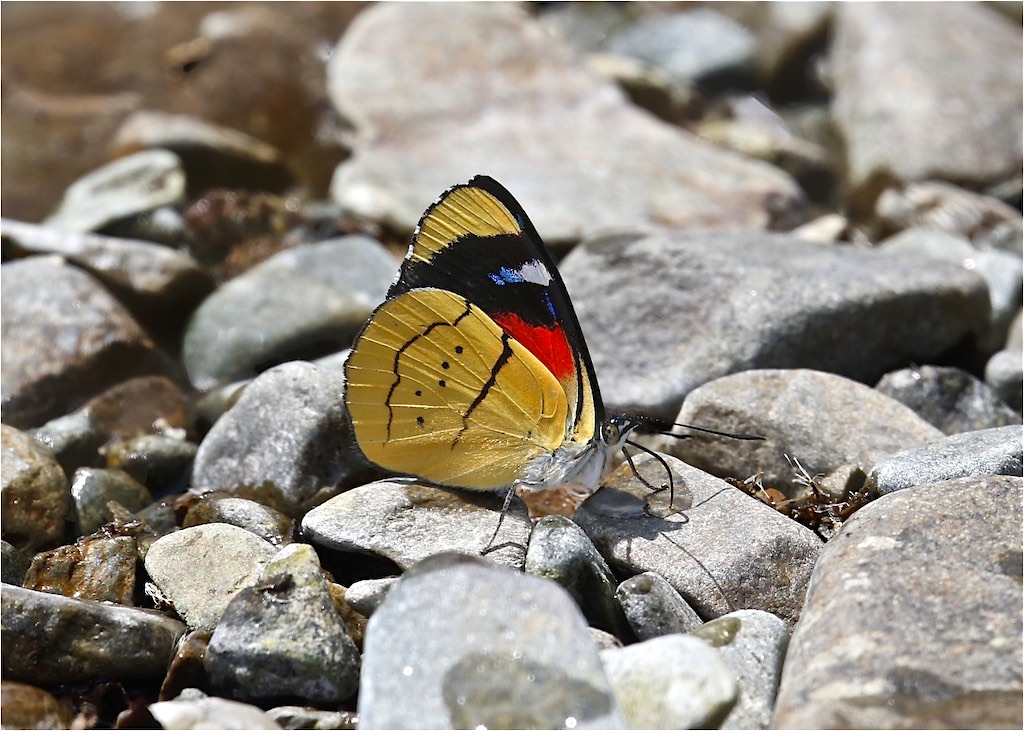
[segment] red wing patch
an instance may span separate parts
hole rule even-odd
[[[575,360],[563,329],[557,325],[547,327],[528,323],[513,312],[493,313],[492,318],[508,335],[514,338],[540,360],[559,381],[565,381],[575,373]]]

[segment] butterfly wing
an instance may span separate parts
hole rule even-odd
[[[555,263],[522,208],[505,188],[489,177],[479,175],[467,183],[450,188],[423,214],[397,280],[389,292],[389,298],[417,288],[431,287],[455,292],[482,309],[500,328],[526,348],[554,375],[564,391],[568,407],[564,437],[582,444],[591,440],[604,414],[594,370],[576,314]]]
[[[346,364],[346,402],[360,449],[370,460],[387,469],[423,477],[439,484],[488,490],[512,484],[534,457],[554,451],[563,441],[568,406],[563,389],[548,368],[476,306],[454,292],[433,289],[417,289],[392,297],[377,309],[355,343]]]

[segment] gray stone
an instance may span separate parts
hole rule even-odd
[[[895,371],[885,375],[875,387],[880,392],[906,405],[927,421],[948,435],[989,428],[1021,423],[1021,414],[1012,410],[993,389],[963,370],[950,367],[921,366]]]
[[[40,444],[27,434],[3,423],[0,427],[0,487],[2,531],[3,539],[18,548],[32,551],[60,543],[65,531],[65,520],[71,507],[71,500],[66,476],[50,450]]]
[[[284,514],[266,505],[242,498],[219,496],[215,494],[207,494],[189,509],[182,523],[182,527],[211,523],[226,523],[245,529],[276,546],[282,546],[292,542],[295,529],[295,521]]]
[[[0,268],[0,288],[4,293],[2,316],[2,403],[4,423],[21,428],[37,426],[56,416],[68,413],[70,408],[94,393],[124,378],[156,370],[156,359],[153,344],[121,304],[91,276],[55,257],[33,257],[29,259],[5,263]]]
[[[0,597],[2,603],[0,643],[4,679],[47,685],[66,683],[71,684],[116,680],[136,682],[157,681],[163,676],[178,639],[185,633],[185,625],[160,613],[72,598],[6,585]]]
[[[641,641],[671,634],[682,634],[693,631],[702,625],[703,621],[696,612],[665,579],[655,572],[647,571],[625,580],[616,588],[616,596],[635,635]]]
[[[186,528],[162,537],[151,545],[145,559],[145,567],[152,580],[191,629],[200,629],[212,632],[232,599],[245,588],[256,585],[266,565],[276,552],[275,546],[236,526],[217,523]]]
[[[79,232],[93,231],[118,220],[153,210],[164,205],[180,203],[185,195],[185,174],[178,157],[166,149],[154,149],[127,155],[93,171],[71,184],[66,190],[58,210],[46,219],[46,226]]]
[[[968,478],[903,490],[881,497],[855,514],[823,551],[815,570],[802,617],[793,635],[785,663],[773,723],[776,728],[1013,728],[1022,726],[1021,593],[1021,477]]]
[[[996,475],[1021,476],[1024,457],[1024,427],[1019,424],[957,434],[891,455],[874,466],[868,476],[864,487],[874,494],[884,494],[916,486],[969,477],[979,478]]]
[[[575,241],[611,227],[740,228],[786,225],[803,217],[803,196],[793,181],[773,167],[718,148],[673,125],[663,123],[626,101],[621,91],[589,70],[522,8],[504,4],[425,5],[377,5],[360,14],[349,27],[328,63],[328,92],[340,114],[353,125],[354,154],[339,166],[331,185],[331,196],[348,211],[380,221],[396,231],[411,232],[427,205],[448,187],[483,172],[496,178],[515,195],[549,245]],[[457,137],[461,154],[437,156]],[[423,34],[422,27],[445,26],[445,34]],[[509,144],[509,140],[528,140],[530,144]]]
[[[1020,345],[1015,348],[1008,348],[998,352],[990,358],[985,367],[985,382],[991,386],[1003,399],[1008,405],[1020,411],[1024,400],[1022,396],[1024,380],[1024,366],[1022,366],[1022,355]]]
[[[407,480],[382,480],[347,491],[308,512],[302,520],[303,533],[315,544],[338,550],[383,556],[404,569],[433,554],[450,551],[478,554],[489,548],[487,556],[494,561],[522,570],[531,526],[524,506],[516,500],[501,519],[502,499],[498,494],[421,485]]]
[[[205,659],[205,666],[213,687],[228,697],[245,700],[297,697],[317,705],[338,705],[355,693],[359,680],[359,653],[332,601],[331,594],[313,548],[305,544],[294,544],[281,550],[266,566],[257,586],[244,589],[231,600],[210,640]]]
[[[881,243],[878,250],[888,253],[919,253],[934,258],[943,259],[961,264],[966,270],[975,272],[984,279],[988,287],[991,306],[990,327],[979,347],[987,351],[995,348],[1004,341],[1011,321],[1020,307],[1024,281],[1021,256],[1007,251],[991,250],[978,250],[963,236],[936,229],[914,227],[905,230]]]
[[[371,616],[384,600],[397,581],[398,577],[388,577],[379,579],[368,579],[354,582],[346,589],[345,599],[349,606],[357,612],[367,617]]]
[[[359,728],[626,728],[626,723],[610,690],[584,618],[568,594],[556,584],[519,573],[477,557],[447,554],[431,557],[406,573],[368,623],[364,645],[363,668],[358,702]]]
[[[848,473],[851,464],[865,472],[888,455],[941,438],[943,434],[904,405],[864,385],[833,374],[808,370],[760,370],[734,374],[712,381],[690,393],[675,421],[729,431],[765,435],[765,441],[740,441],[696,433],[690,439],[672,440],[667,449],[692,465],[715,474],[742,478],[758,473],[762,483],[792,497],[800,491],[794,480],[796,469],[790,459],[796,459],[809,475],[827,476],[837,471]]]
[[[148,710],[163,728],[187,730],[220,729],[227,731],[242,731],[252,729],[278,729],[282,728],[263,710],[255,706],[218,697],[209,697],[194,689],[187,689],[177,699],[149,704]]]
[[[212,279],[191,256],[184,252],[147,242],[83,233],[1,219],[0,232],[5,239],[11,239],[22,251],[40,254],[57,254],[87,270],[106,286],[132,299],[132,305],[155,309],[190,311],[213,287]]]
[[[880,180],[914,181],[931,179],[960,181],[975,186],[992,183],[1021,172],[1022,65],[1006,61],[1021,56],[1021,37],[1018,26],[982,5],[937,3],[926,6],[895,4],[845,4],[837,7],[830,73],[835,90],[833,108],[839,130],[846,142],[849,181],[858,196],[874,197]],[[948,65],[950,48],[957,48],[957,64]],[[888,69],[901,69],[899,74],[883,72]]]
[[[666,455],[673,474],[674,497],[669,505],[669,490],[652,491],[633,476],[627,465],[622,465],[576,513],[575,520],[584,529],[615,571],[628,576],[651,570],[665,578],[705,620],[742,608],[762,609],[778,615],[792,627],[799,615],[810,574],[822,545],[813,532],[726,483]],[[663,467],[644,455],[633,460],[648,482],[659,486],[668,480]]]
[[[226,283],[204,301],[194,313],[184,334],[183,357],[193,385],[202,390],[255,375],[266,363],[284,360],[296,354],[331,352],[349,344],[373,309],[382,301],[397,269],[397,262],[377,241],[361,236],[350,236],[301,246],[281,252]]]
[[[602,651],[601,658],[610,683],[632,729],[680,728],[717,728],[736,701],[739,689],[733,673],[716,651],[705,642],[692,636],[670,635],[651,639],[623,648]]]
[[[742,234],[665,234],[643,238],[613,237],[581,243],[562,261],[561,270],[588,341],[607,406],[613,410],[633,410],[674,418],[685,395],[702,383],[730,373],[758,368],[814,368],[873,383],[887,370],[937,357],[971,334],[984,334],[989,324],[988,292],[982,279],[952,263],[891,255],[854,247],[828,247],[762,231]]]
[[[756,610],[740,610],[710,621],[694,633],[698,636],[713,645],[739,681],[739,691],[736,704],[719,727],[725,729],[765,729],[770,727],[777,692],[789,639],[789,631],[785,623],[773,614]]]
[[[531,533],[525,563],[525,573],[555,581],[568,591],[592,626],[609,632],[621,638],[629,638],[629,627],[621,607],[615,600],[616,577],[584,532],[575,523],[561,516],[549,515],[537,522]]]
[[[74,474],[71,484],[71,494],[79,529],[82,534],[91,534],[114,517],[107,505],[109,501],[114,501],[129,511],[136,512],[153,502],[153,497],[147,489],[122,470],[113,470],[97,468],[79,468]]]
[[[293,518],[338,492],[340,484],[351,484],[367,469],[354,461],[354,440],[344,412],[343,397],[343,380],[336,371],[301,362],[291,362],[276,367],[266,372],[246,387],[230,410],[216,422],[199,446],[192,473],[192,491],[199,493],[222,491],[269,505]]]
[[[753,74],[756,46],[754,36],[739,23],[710,8],[695,8],[667,14],[656,14],[639,20],[630,26],[613,32],[605,45],[606,50],[637,58],[654,65],[679,82],[711,86],[750,79]]]

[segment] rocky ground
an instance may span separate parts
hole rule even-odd
[[[2,76],[2,723],[5,728],[464,728],[1022,727],[1022,57],[1020,4],[249,4],[20,4],[4,5]],[[446,490],[384,476],[356,453],[342,398],[345,349],[385,293],[419,215],[446,188],[483,172],[512,190],[556,254],[591,349],[606,404],[722,430],[762,434],[766,441],[744,442],[703,435],[647,443],[663,454],[675,488],[653,493],[623,465],[574,518],[531,522],[515,503],[497,526],[502,497]],[[666,481],[665,467],[642,455],[636,466],[652,485]]]

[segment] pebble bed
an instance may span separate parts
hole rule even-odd
[[[1022,56],[1020,4],[700,3],[304,4],[15,4],[4,9],[2,400],[2,723],[4,728],[1021,728],[1022,706]],[[343,401],[345,349],[385,295],[419,215],[444,189],[481,173],[513,191],[555,254],[588,341],[606,406],[764,438],[745,442],[694,432],[685,439],[649,438],[633,469],[623,463],[571,520],[549,516],[533,525],[516,500],[498,522],[504,496],[444,489],[383,473],[358,454]]]

